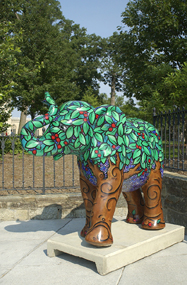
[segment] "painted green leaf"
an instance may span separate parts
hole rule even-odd
[[[109,124],[104,124],[101,129],[104,131],[107,131],[109,128]]]
[[[136,143],[131,143],[130,145],[129,143],[129,148],[133,150],[134,149],[136,149]]]
[[[65,120],[67,121],[71,119],[71,113],[69,113],[65,115]]]
[[[55,127],[59,126],[60,123],[57,121],[56,121],[52,123],[54,127],[55,125]]]
[[[144,146],[148,146],[148,143],[145,141],[143,141],[142,144]]]
[[[130,161],[128,158],[126,158],[125,163],[127,165],[129,165]]]
[[[75,149],[76,148],[79,148],[80,144],[79,138],[77,138],[74,144]]]
[[[104,165],[105,163],[107,159],[108,158],[102,158],[101,161]]]
[[[154,150],[154,157],[157,162],[158,160],[158,154],[157,150]]]
[[[132,212],[132,215],[135,215],[136,213],[136,211],[134,209]]]
[[[127,153],[128,160],[129,159],[132,157],[132,152],[131,152]]]
[[[110,155],[112,151],[110,147],[109,146],[105,149],[107,150],[102,151],[104,152],[104,156],[106,157]]]
[[[69,112],[66,110],[62,110],[64,111],[60,112],[61,117],[63,115],[65,115]]]
[[[114,123],[113,122],[112,118],[109,116],[105,115],[105,120],[110,124]]]
[[[102,107],[101,107],[97,109],[95,113],[99,115],[100,115],[106,112],[106,108]]]
[[[76,125],[81,125],[85,122],[84,121],[83,119],[78,119],[74,121],[73,120],[72,124],[78,126]]]
[[[72,110],[76,110],[77,108],[77,106],[73,105],[74,106],[69,106],[68,109]]]
[[[86,151],[84,154],[84,160],[87,161],[89,156],[89,151]]]
[[[119,121],[119,117],[120,118],[118,113],[114,111],[113,110],[112,115],[116,121]]]
[[[54,141],[52,140],[44,140],[43,143],[48,146],[49,146],[53,145],[54,147]]]
[[[73,127],[71,126],[67,129],[66,134],[66,136],[69,140],[70,136],[71,138],[73,134]]]
[[[148,127],[148,129],[149,133],[150,131],[154,131],[155,129],[155,127],[153,126],[152,126]]]
[[[102,116],[98,119],[97,124],[97,126],[101,126],[104,122],[104,116]]]
[[[119,145],[123,144],[123,138],[120,136],[118,136],[118,143]]]
[[[128,136],[124,135],[123,138],[125,144],[128,148],[129,143],[129,139]]]
[[[25,140],[29,141],[31,139],[31,135],[29,133],[29,135],[24,137],[25,139]]]
[[[80,111],[89,111],[90,110],[90,106],[88,104],[88,107],[81,107]],[[85,101],[85,103],[86,103],[86,102]]]
[[[150,155],[149,149],[148,148],[144,146],[144,151],[146,155]]]
[[[44,150],[44,152],[49,152],[53,150],[54,146],[46,146]]]
[[[81,131],[80,127],[76,126],[74,129],[74,137],[75,135],[76,139]]]
[[[121,162],[120,161],[119,168],[121,171],[122,169],[124,165],[124,164],[125,163]]]
[[[110,161],[114,164],[116,164],[116,160],[115,156],[111,156],[110,159]]]
[[[102,129],[99,127],[98,127],[93,130],[97,133],[103,133]]]
[[[89,125],[87,124],[83,124],[83,130],[86,136],[87,132],[88,134],[89,129]]]
[[[108,146],[108,144],[106,143],[104,143],[100,145],[99,150],[106,150]]]
[[[109,139],[111,143],[116,145],[117,143],[115,136],[109,135],[108,134],[108,139]]]
[[[141,157],[140,156],[135,159],[134,160],[134,164],[136,164],[140,163]]]
[[[75,110],[71,115],[71,119],[73,119],[79,117],[80,114],[78,110]]]
[[[80,142],[82,145],[86,145],[86,143],[84,135],[81,133],[79,135]]]
[[[101,142],[103,142],[103,138],[102,135],[98,134],[100,133],[96,133],[94,134],[96,139]]]
[[[50,129],[50,132],[53,133],[58,133],[59,132],[59,128],[58,127],[54,127]]]
[[[121,136],[123,135],[123,130],[124,132],[123,128],[123,124],[121,123],[118,128],[118,135]]]
[[[123,113],[123,115],[121,115],[120,119],[123,125],[126,121],[126,117]]]
[[[66,137],[65,133],[62,133],[62,131],[59,135],[60,140],[65,140],[66,138]]]
[[[95,149],[93,149],[91,153],[91,158],[96,158],[97,157],[97,153],[95,153]]]
[[[92,138],[93,136],[93,131],[91,127],[89,129],[89,134]]]
[[[21,135],[25,136],[26,135],[27,137],[28,133],[25,128],[22,128],[21,133]]]
[[[142,157],[142,158],[141,162],[144,163],[147,157],[145,153],[146,152],[143,152]]]
[[[125,132],[126,134],[130,134],[132,131],[132,129],[131,128],[127,128]]]
[[[27,141],[26,148],[35,148],[39,143],[39,142],[32,140],[28,142]]]
[[[161,220],[160,218],[158,221],[157,219],[157,224],[159,224]]]
[[[28,125],[31,131],[33,131],[34,127],[32,122],[30,121]]]
[[[42,122],[37,121],[33,121],[33,125],[37,128],[39,128],[43,127],[43,126]]]
[[[93,112],[91,112],[89,116],[89,120],[91,124],[93,124],[95,119],[95,113]]]
[[[132,134],[131,132],[129,136],[133,139],[131,140],[137,141],[137,136],[132,132]]]
[[[133,159],[135,159],[141,155],[141,150],[137,149],[136,149],[133,154]]]
[[[115,128],[111,131],[107,131],[106,134],[107,135],[113,135],[113,137],[116,133],[116,129]]]
[[[92,137],[92,143],[95,148],[97,145],[97,141],[95,137]]]

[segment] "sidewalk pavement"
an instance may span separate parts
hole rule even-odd
[[[153,285],[168,284],[187,284],[187,235],[183,242],[174,245],[166,249],[104,276],[98,275],[95,264],[89,261],[63,253],[62,255],[51,258],[47,256],[47,240],[53,236],[57,232],[63,228],[65,234],[79,230],[84,226],[84,218],[78,218],[74,219],[66,218],[61,220],[42,220],[16,221],[4,221],[0,222],[0,284],[6,285],[38,285],[48,285],[65,284],[72,285],[78,284],[85,285],[95,285],[100,284],[105,285],[144,285],[149,284]],[[119,220],[123,219],[119,217],[114,217]]]

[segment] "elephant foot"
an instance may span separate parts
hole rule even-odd
[[[83,237],[85,237],[90,228],[89,225],[86,224],[81,231],[80,235]]]
[[[127,223],[137,224],[141,224],[143,220],[144,212],[144,202],[141,193],[140,189],[137,189],[137,190],[130,192],[123,192],[123,195],[127,202],[128,208],[128,214],[126,220]]]
[[[92,245],[99,247],[104,247],[111,246],[113,243],[113,239],[110,228],[109,227],[107,224],[101,222],[91,227],[87,234],[85,238],[86,241]]]
[[[127,223],[136,224],[141,224],[143,220],[143,216],[141,217],[138,215],[134,215],[130,216],[128,213],[126,220]]]
[[[156,230],[163,229],[165,227],[165,223],[164,220],[163,220],[160,218],[154,218],[156,219],[152,218],[144,217],[144,219],[142,223],[142,227],[143,229],[152,230]]]

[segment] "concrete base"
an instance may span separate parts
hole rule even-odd
[[[114,244],[110,247],[98,248],[88,244],[77,232],[69,233],[65,230],[61,230],[59,233],[54,235],[47,243],[47,253],[49,257],[53,257],[62,254],[62,252],[75,256],[77,256],[96,263],[97,270],[99,274],[104,275],[110,272],[118,269],[143,258],[149,256],[174,244],[180,242],[184,239],[184,233],[185,229],[184,227],[171,224],[166,224],[165,229],[156,231],[144,230],[138,225],[129,224],[123,221],[117,221],[112,223],[112,232],[114,240]]]

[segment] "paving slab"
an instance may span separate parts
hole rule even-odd
[[[100,248],[95,247],[87,243],[80,235],[78,231],[72,232],[72,227],[75,230],[74,226],[75,220],[73,220],[65,227],[47,241],[47,252],[48,256],[52,257],[59,255],[63,252],[75,256],[77,256],[96,263],[97,270],[99,274],[104,275],[110,272],[118,269],[166,248],[176,243],[181,242],[184,238],[184,227],[167,223],[165,229],[158,231],[144,230],[138,225],[129,224],[123,221],[115,221],[112,225],[112,231],[114,240],[114,244],[110,247]]]

